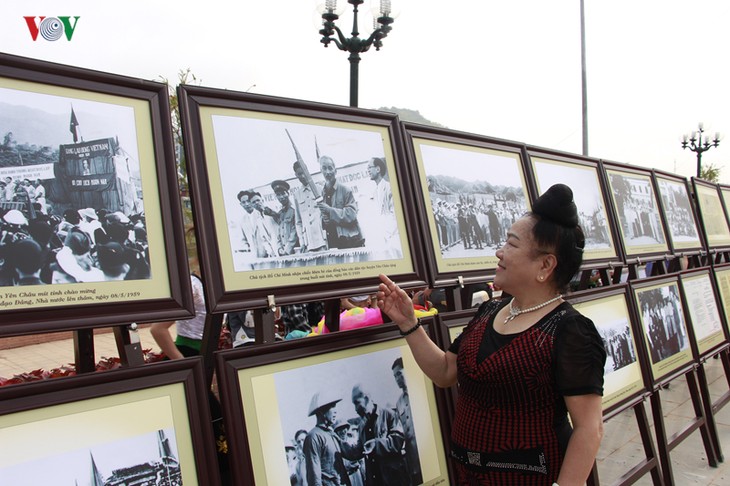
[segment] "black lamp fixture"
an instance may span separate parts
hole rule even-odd
[[[367,39],[360,38],[358,28],[358,8],[365,0],[347,0],[353,7],[354,18],[353,23],[352,37],[346,38],[335,23],[339,18],[336,0],[326,0],[322,8],[322,28],[319,32],[322,36],[321,41],[327,48],[332,41],[341,50],[349,52],[350,70],[350,106],[358,107],[358,81],[360,54],[369,50],[372,45],[378,51],[382,46],[382,41],[392,29],[391,25],[394,21],[390,0],[380,0],[379,12],[373,22],[373,31]]]
[[[697,178],[701,177],[701,160],[702,154],[711,148],[719,146],[720,138],[720,133],[716,132],[713,140],[712,141],[708,135],[704,135],[704,127],[702,121],[698,125],[698,131],[694,131],[689,135],[685,134],[682,138],[682,148],[685,149],[689,148],[689,149],[697,154]]]

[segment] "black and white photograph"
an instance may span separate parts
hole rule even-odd
[[[150,262],[135,113],[133,107],[91,100],[4,87],[0,84],[0,259],[0,287],[150,279]]]
[[[364,335],[348,341],[329,340],[325,337],[303,342],[296,350],[296,359],[286,345],[259,352],[255,347],[222,353],[219,363],[221,398],[226,416],[228,447],[233,454],[248,454],[251,460],[232,465],[236,484],[268,484],[429,485],[450,484],[441,427],[447,418],[444,406],[439,403],[433,383],[420,371],[409,348],[389,330],[381,333]]]
[[[566,184],[572,189],[575,203],[578,209],[580,224],[585,236],[585,247],[584,260],[617,257],[617,251],[614,243],[607,210],[600,183],[597,167],[566,163],[537,157],[530,157],[534,170],[537,187],[540,194],[553,185],[559,183]]]
[[[636,342],[628,306],[626,289],[612,295],[604,295],[600,293],[595,297],[581,302],[571,302],[578,311],[593,321],[602,338],[607,357],[604,372],[604,392],[602,402],[604,410],[613,407],[643,391],[644,387],[641,368],[637,354]]]
[[[612,322],[606,322],[602,323],[598,330],[603,340],[607,355],[605,374],[609,374],[631,364],[636,362],[636,354],[633,342],[629,318],[625,317]]]
[[[76,485],[103,486],[139,485],[158,486],[182,486],[183,482],[175,437],[174,429],[170,428],[127,438],[112,441],[61,453],[53,456],[37,457],[32,460],[0,469],[0,486]]]
[[[507,229],[528,210],[528,201],[521,164],[518,155],[493,150],[469,148],[452,144],[432,143],[417,140],[416,146],[421,160],[427,195],[426,207],[430,209],[429,218],[438,253],[442,260],[488,257],[494,259],[497,250],[505,243]]]
[[[628,256],[662,252],[668,250],[665,233],[651,179],[644,175],[618,171],[608,170],[607,175],[616,211],[621,234],[623,238],[625,250]]]
[[[161,363],[147,369],[123,369],[110,373],[93,373],[62,380],[44,380],[21,387],[0,387],[3,406],[0,412],[0,485],[92,485],[153,484],[157,485],[198,484],[206,477],[218,480],[217,468],[208,465],[215,460],[214,445],[210,423],[198,418],[207,414],[201,371],[202,360],[176,360]]]
[[[386,156],[384,143],[380,132],[338,127],[234,116],[213,115],[212,122],[233,265],[235,272],[347,263],[397,260],[403,258],[403,245],[396,214],[398,195],[391,184],[393,161]]]
[[[368,484],[391,485],[421,485],[423,481],[411,400],[404,372],[403,356],[399,347],[279,373],[274,376],[283,431],[286,457],[292,485],[320,484],[328,478],[340,476],[340,484],[361,485]]]
[[[695,248],[701,247],[701,243],[693,209],[688,192],[686,182],[657,176],[658,193],[661,199],[668,231],[672,245],[674,249]]]
[[[677,283],[639,290],[637,293],[637,303],[639,310],[642,324],[648,344],[651,361],[655,365],[681,352],[689,349],[689,341],[682,303]]]

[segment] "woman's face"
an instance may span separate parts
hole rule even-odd
[[[495,253],[498,259],[494,284],[500,288],[513,295],[527,284],[531,284],[537,281],[542,259],[542,255],[537,247],[532,234],[532,229],[535,223],[534,219],[528,215],[516,221],[508,230],[506,243]]]

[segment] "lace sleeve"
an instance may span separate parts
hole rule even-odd
[[[568,314],[563,322],[559,326],[560,330],[556,336],[555,348],[556,364],[555,376],[558,390],[562,395],[569,396],[589,394],[603,394],[604,370],[606,359],[606,353],[603,341],[592,321],[577,312]]]

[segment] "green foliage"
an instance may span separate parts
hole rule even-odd
[[[186,162],[183,147],[183,142],[182,125],[180,116],[178,95],[175,85],[171,85],[167,78],[160,76],[159,80],[167,85],[168,89],[169,102],[175,149],[177,168],[177,173],[179,189],[183,200],[183,214],[186,225],[192,224],[192,212],[189,200],[189,195]],[[178,72],[177,85],[193,84],[198,85],[202,82],[191,72],[191,67]]]
[[[21,143],[17,143],[13,138],[12,132],[7,132],[3,138],[3,142],[0,146],[0,167],[13,167],[19,165],[51,164],[58,160],[59,151],[48,146],[39,146],[35,144]]]
[[[183,142],[182,126],[180,116],[178,95],[176,89],[176,85],[171,85],[167,78],[160,76],[159,80],[168,86],[168,92],[171,117],[176,153],[176,157],[178,165],[178,177],[181,184],[181,189],[187,194],[187,182],[184,175],[186,170],[184,151],[182,150]],[[190,68],[178,71],[178,77],[177,81],[178,85],[193,84],[199,85],[201,81],[192,73]]]
[[[713,164],[707,164],[701,167],[700,178],[706,180],[710,182],[718,183],[720,174],[722,168],[717,166]]]

